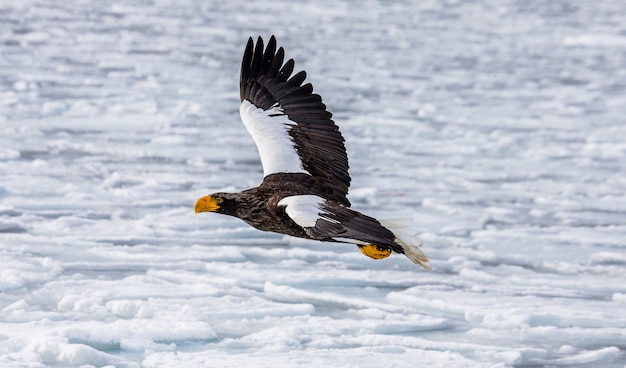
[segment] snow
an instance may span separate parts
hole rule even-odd
[[[626,364],[626,144],[625,6],[623,2],[411,1],[354,3],[345,1],[263,2],[140,1],[106,2],[24,0],[0,3],[0,283],[0,367],[243,367],[376,367],[516,367],[527,366],[623,368]],[[323,98],[345,137],[353,180],[349,198],[355,209],[377,218],[410,217],[435,270],[425,271],[400,255],[377,261],[364,257],[353,245],[319,243],[256,231],[233,217],[193,213],[194,199],[212,192],[239,190],[258,185],[263,175],[259,155],[238,114],[238,68],[247,38],[274,35]]]

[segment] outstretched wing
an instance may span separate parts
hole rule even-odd
[[[326,241],[330,240],[360,244],[372,243],[387,247],[398,253],[404,253],[402,247],[394,242],[395,236],[391,231],[383,227],[378,220],[341,205],[337,204],[315,195],[297,195],[283,198],[278,204],[293,221],[300,226],[314,239]]]
[[[315,195],[297,195],[283,198],[278,204],[293,221],[304,229],[311,238],[324,241],[335,241],[363,245],[372,244],[407,256],[411,261],[428,269],[428,259],[420,249],[419,243],[399,230],[407,225],[399,220],[378,220],[341,205]]]
[[[343,138],[322,101],[320,96],[314,93],[311,83],[303,84],[307,74],[302,70],[291,77],[295,62],[291,59],[284,63],[284,51],[282,47],[276,50],[276,41],[273,35],[264,50],[263,40],[259,37],[255,46],[251,37],[248,41],[242,61],[240,83],[240,95],[241,99],[240,114],[247,129],[254,139],[260,154],[265,177],[279,173],[305,173],[320,179],[333,193],[339,194],[338,201],[350,205],[346,197],[351,180],[348,172],[348,161]]]

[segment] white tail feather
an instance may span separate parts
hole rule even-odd
[[[413,234],[407,231],[409,226],[413,220],[412,218],[393,218],[389,219],[380,219],[378,220],[382,225],[390,230],[395,236],[395,241],[402,246],[406,256],[408,258],[414,263],[419,265],[429,271],[432,267],[428,264],[429,260],[421,250],[420,247],[422,244],[420,240]]]
[[[385,227],[389,229],[400,228],[406,228],[410,226],[414,220],[410,217],[400,217],[402,218],[397,218],[379,219],[378,221]]]

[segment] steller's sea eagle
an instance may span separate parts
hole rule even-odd
[[[363,254],[374,259],[386,258],[393,252],[404,254],[413,262],[428,269],[428,259],[419,248],[419,243],[402,234],[399,229],[408,225],[404,220],[379,220],[351,209],[347,194],[351,179],[348,173],[348,161],[343,138],[318,94],[314,94],[311,83],[303,84],[307,74],[302,70],[292,76],[294,65],[293,58],[284,63],[284,49],[276,47],[276,41],[273,35],[265,49],[261,36],[254,45],[252,37],[248,41],[241,66],[240,83],[240,117],[258,147],[265,177],[259,186],[236,193],[216,193],[199,198],[195,204],[195,212],[214,212],[239,218],[256,229],[322,241],[356,244]]]

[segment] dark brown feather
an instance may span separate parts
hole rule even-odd
[[[339,237],[359,240],[371,244],[390,249],[394,252],[404,254],[404,249],[395,240],[395,235],[389,230],[383,226],[376,219],[353,210],[337,203],[327,201],[322,209],[326,211],[320,214],[321,220],[318,220],[315,226],[306,229],[307,233],[311,238],[326,241],[330,240],[334,237]],[[326,218],[331,221],[322,220]]]
[[[306,73],[301,71],[291,76],[294,69],[294,60],[289,58],[283,65],[284,51],[282,47],[276,51],[276,40],[272,35],[264,51],[263,40],[259,37],[255,45],[250,37],[244,53],[241,69],[240,88],[241,101],[248,100],[257,107],[266,110],[277,105],[294,124],[289,132],[293,140],[294,147],[303,163],[303,168],[318,180],[325,188],[322,192],[333,194],[329,198],[327,193],[322,196],[348,206],[351,204],[346,197],[351,180],[348,172],[349,166],[343,138],[338,128],[332,120],[332,114],[326,110],[326,106],[319,95],[313,93],[313,88],[310,83],[302,84],[306,78]]]

